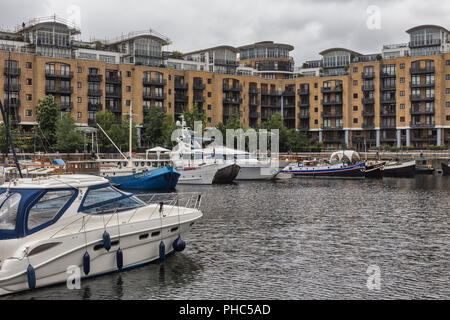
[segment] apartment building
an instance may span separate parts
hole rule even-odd
[[[62,116],[69,111],[81,128],[95,127],[96,112],[107,110],[115,114],[118,123],[132,110],[140,135],[145,116],[152,106],[159,106],[176,119],[185,111],[195,106],[206,115],[208,127],[227,121],[231,115],[237,115],[245,127],[258,127],[276,112],[282,113],[287,128],[305,131],[312,141],[322,142],[327,148],[339,148],[344,142],[349,148],[363,149],[381,145],[426,147],[430,145],[450,144],[450,56],[448,32],[444,28],[436,26],[419,26],[409,30],[411,41],[405,45],[386,45],[379,54],[364,55],[350,49],[334,48],[321,51],[322,59],[305,62],[294,77],[293,61],[288,54],[294,47],[267,42],[241,47],[221,46],[184,54],[182,60],[164,58],[163,49],[171,40],[152,31],[134,33],[109,41],[87,43],[74,39],[80,31],[67,22],[53,18],[37,20],[21,26],[15,31],[0,31],[0,94],[13,123],[29,130],[36,125],[35,106],[46,94],[52,94],[59,104]],[[185,63],[191,67],[171,67],[171,63]],[[285,64],[271,64],[278,59]],[[268,51],[278,46],[278,51]]]

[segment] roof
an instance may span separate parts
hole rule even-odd
[[[279,47],[284,48],[290,51],[294,50],[294,46],[288,44],[276,43],[272,42],[274,41],[260,41],[262,42],[257,42],[253,44],[245,45],[237,48],[238,50],[242,50],[251,48],[260,47]]]
[[[416,26],[406,31],[407,33],[411,33],[417,30],[423,29],[426,28],[434,28],[442,30],[448,33],[450,33],[447,29],[441,26],[435,25],[428,24],[430,25],[422,25]]]
[[[86,187],[105,184],[110,182],[104,178],[91,175],[57,175],[59,176],[54,176],[34,178],[25,178],[16,180],[10,183],[10,182],[3,184],[0,188],[25,189],[46,189],[71,188],[69,187],[75,188]]]
[[[172,43],[170,39],[169,38],[154,30],[150,29],[146,30],[140,31],[133,31],[122,35],[112,39],[103,40],[99,39],[99,41],[101,41],[108,45],[113,45],[121,43],[126,41],[133,40],[137,38],[149,38],[153,39],[162,43],[162,45],[168,45]]]
[[[331,52],[336,51],[345,51],[349,53],[352,53],[356,55],[361,55],[361,54],[352,50],[351,50],[344,48],[331,48],[327,49],[319,53],[320,55],[324,55]]]
[[[227,49],[232,51],[236,53],[240,52],[235,48],[235,47],[227,45],[221,45],[219,46],[213,47],[205,49],[195,51],[183,54],[183,57],[189,55],[195,54],[208,51],[220,49]]]

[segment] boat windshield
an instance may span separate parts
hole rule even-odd
[[[14,230],[16,227],[16,220],[18,209],[22,196],[18,193],[9,193],[5,192],[0,195],[0,230]]]
[[[85,197],[83,202],[80,208],[80,211],[90,214],[106,214],[114,212],[119,211],[141,207],[146,204],[131,194],[126,193],[122,192],[111,186],[107,187],[100,188],[94,189],[90,189]]]

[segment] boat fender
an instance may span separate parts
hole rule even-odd
[[[103,234],[103,243],[104,247],[108,252],[111,248],[111,241],[109,233],[106,230]]]
[[[173,243],[173,249],[177,252],[181,252],[185,250],[186,246],[186,242],[181,239],[181,236],[179,236]]]
[[[87,251],[86,251],[83,257],[83,270],[86,276],[87,275],[88,275],[90,271],[90,256]]]
[[[27,269],[27,276],[29,289],[35,289],[36,285],[36,282],[35,271],[31,264],[30,263]]]
[[[117,251],[116,255],[117,267],[119,271],[122,271],[123,267],[123,253],[121,249],[119,248]]]
[[[165,260],[165,245],[163,241],[161,241],[159,248],[159,252],[160,260],[163,261]]]

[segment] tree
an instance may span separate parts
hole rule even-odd
[[[162,108],[154,106],[150,108],[149,113],[144,117],[143,130],[143,137],[150,147],[162,146],[167,147],[171,145],[170,141],[172,132],[176,129],[176,127],[171,116],[165,114]]]
[[[48,95],[43,99],[38,101],[38,105],[36,107],[36,119],[38,123],[39,128],[37,133],[41,139],[37,139],[45,150],[49,147],[52,147],[56,142],[56,124],[58,120],[60,113],[59,107],[58,103],[54,101],[54,97],[52,95]]]
[[[169,56],[169,58],[182,60],[183,58],[183,54],[181,52],[177,51],[173,51]]]
[[[115,122],[115,117],[113,113],[106,111],[101,111],[103,112],[98,112],[96,115],[96,123],[98,123],[104,131],[108,133],[108,132],[111,128],[111,127]],[[102,133],[104,132],[99,132],[98,137],[98,143],[100,150],[105,151],[113,151],[114,147],[113,146],[107,137]]]
[[[262,124],[262,128],[267,130],[269,131],[278,129],[279,131],[279,145],[280,151],[287,151],[288,149],[288,145],[287,145],[289,134],[289,130],[284,126],[284,122],[280,112],[275,112],[270,119]],[[270,147],[270,138],[268,142],[269,144]]]
[[[188,110],[184,112],[183,113],[184,119],[185,117],[186,124],[190,129],[194,130],[195,126],[195,122],[202,122],[202,126],[203,130],[205,130],[206,124],[206,114],[199,112],[197,104],[195,103],[192,109],[193,110]]]
[[[221,122],[216,127],[222,134],[224,138],[225,140],[226,138],[226,131],[229,129],[235,130],[239,129],[243,128],[242,127],[239,116],[235,114],[232,114],[232,115],[228,117],[227,121],[225,124]]]
[[[66,113],[62,119],[57,121],[56,130],[56,140],[57,138],[56,146],[56,150],[61,152],[66,153],[74,152],[83,148],[83,138],[80,132],[76,130],[76,126],[75,121],[70,114],[71,113]]]
[[[289,151],[296,152],[309,151],[310,147],[310,143],[309,140],[304,132],[299,131],[295,130],[290,130],[289,134],[288,135],[286,145]]]

